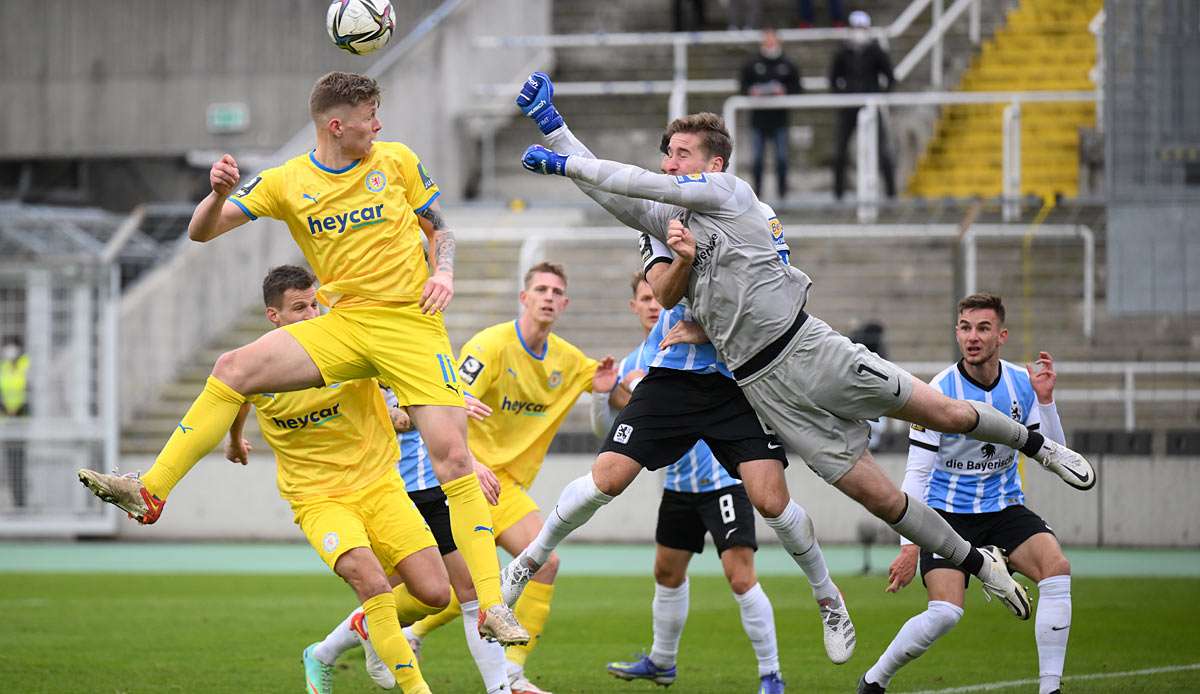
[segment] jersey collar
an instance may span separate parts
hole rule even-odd
[[[982,384],[975,380],[965,369],[964,364],[964,360],[960,359],[956,365],[961,376],[971,384],[985,392],[989,392],[995,388],[1002,379],[1004,366],[1001,363],[997,375],[993,382],[989,385]]]
[[[362,159],[355,160],[344,168],[338,169],[329,168],[318,161],[315,157],[315,149],[309,151],[309,158],[311,163],[320,170],[327,173],[336,174],[340,174],[348,172],[357,166],[362,162]]]
[[[519,324],[519,319],[514,319],[513,324],[519,341],[525,351],[534,359],[540,361],[544,360],[547,353],[550,340],[548,335],[541,355],[538,355],[532,352],[524,340]]]

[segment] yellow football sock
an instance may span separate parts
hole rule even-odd
[[[400,622],[406,624],[416,623],[424,618],[439,612],[439,608],[431,606],[412,596],[405,585],[401,584],[393,589],[393,594],[397,615]]]
[[[376,652],[392,671],[398,684],[403,692],[410,694],[429,691],[420,671],[419,666],[410,646],[401,629],[396,610],[396,603],[392,593],[384,593],[370,598],[363,603],[363,608],[366,619],[369,639]]]
[[[448,501],[453,538],[467,565],[475,587],[481,611],[501,603],[498,559],[496,551],[493,524],[487,503],[475,474],[471,473],[441,485]]]
[[[228,432],[245,398],[214,376],[209,376],[204,389],[175,429],[153,465],[140,479],[146,490],[160,499],[166,499],[173,488],[199,460],[217,446]]]
[[[506,647],[506,659],[523,667],[529,654],[539,641],[550,612],[551,602],[554,591],[554,585],[531,580],[526,586],[521,596],[516,603],[514,612],[517,619],[530,635],[530,640],[526,645]]]
[[[452,594],[451,601],[446,608],[434,614],[429,615],[412,625],[412,632],[419,638],[423,638],[436,629],[451,622],[462,614],[461,605],[456,595]]]

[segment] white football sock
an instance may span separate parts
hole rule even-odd
[[[689,583],[686,578],[678,588],[670,588],[656,583],[655,594],[652,605],[653,623],[653,642],[649,658],[660,668],[669,668],[675,666],[680,638],[686,622],[689,610]]]
[[[536,538],[522,553],[533,560],[539,566],[545,564],[554,548],[575,529],[588,521],[600,507],[611,501],[613,497],[603,493],[595,486],[591,472],[569,483],[563,490],[554,509],[547,515],[546,522]]]
[[[480,637],[478,630],[479,604],[477,600],[461,603],[462,620],[468,648],[476,664],[488,694],[499,692],[508,692],[508,678],[506,673],[504,648],[497,642],[488,641]]]
[[[948,602],[940,601],[929,601],[927,610],[909,619],[902,627],[879,659],[866,673],[865,679],[886,688],[898,670],[903,666],[923,654],[936,640],[950,631],[960,619],[963,613],[963,609]]]
[[[764,518],[765,522],[773,529],[785,548],[804,572],[812,588],[814,596],[817,600],[838,596],[838,590],[830,578],[828,569],[822,552],[816,538],[812,520],[803,508],[791,499],[782,513],[776,518]]]
[[[319,643],[315,646],[313,654],[316,659],[327,665],[333,666],[341,654],[361,644],[357,635],[350,627],[350,623],[355,614],[361,611],[361,607],[357,607]]]
[[[1059,688],[1065,661],[1072,611],[1069,574],[1046,578],[1038,583],[1038,596],[1035,623],[1035,636],[1039,658],[1040,694],[1047,694]]]
[[[756,583],[751,589],[741,595],[733,593],[739,605],[743,627],[750,640],[758,661],[758,673],[760,677],[780,671],[779,657],[772,604],[760,584]]]

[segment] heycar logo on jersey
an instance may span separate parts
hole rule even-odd
[[[316,410],[301,416],[284,419],[273,417],[272,420],[275,425],[280,428],[291,429],[301,429],[306,427],[310,424],[315,427],[320,426],[330,420],[341,416],[340,409],[340,403],[335,403],[332,408],[324,408],[320,410]]]
[[[378,204],[344,213],[337,213],[321,218],[307,217],[308,226],[312,235],[316,235],[322,232],[335,232],[339,234],[344,233],[347,229],[354,230],[384,221],[383,204]]]
[[[516,400],[511,400],[505,395],[501,404],[501,409],[516,414],[523,414],[533,416],[540,416],[544,415],[548,405],[539,403]]]

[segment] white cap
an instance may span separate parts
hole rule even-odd
[[[867,28],[871,26],[871,20],[869,15],[865,11],[857,10],[850,13],[848,18],[848,22],[851,27],[863,28]]]

